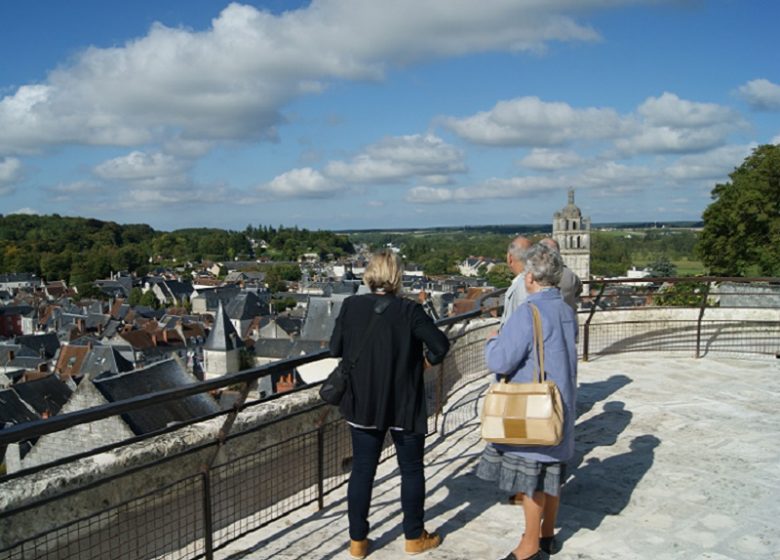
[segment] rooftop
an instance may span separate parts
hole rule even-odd
[[[780,533],[777,528],[780,505],[780,360],[768,357],[708,357],[696,359],[673,353],[640,353],[601,357],[580,365],[576,457],[570,467],[559,516],[559,537],[563,545],[555,560],[624,559],[736,560],[780,558]],[[442,532],[444,540],[440,548],[425,554],[425,559],[500,559],[515,546],[523,530],[522,508],[505,504],[507,495],[473,475],[484,444],[479,440],[477,419],[460,425],[455,421],[446,437],[429,437],[426,453],[426,527]],[[329,495],[325,509],[316,512],[316,506],[296,512],[225,547],[217,557],[238,560],[348,558],[347,545],[346,485]],[[394,457],[380,465],[372,503],[371,560],[403,558],[399,480]],[[449,401],[468,405],[476,396],[473,383]]]

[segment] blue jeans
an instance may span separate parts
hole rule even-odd
[[[348,512],[350,537],[353,541],[366,539],[369,531],[368,515],[375,475],[386,431],[351,427],[353,454],[353,464],[348,486]],[[396,451],[396,455],[401,475],[401,500],[404,536],[408,539],[416,539],[422,535],[424,511],[425,483],[423,468],[424,435],[406,431],[390,430]]]

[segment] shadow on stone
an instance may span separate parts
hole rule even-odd
[[[559,541],[566,541],[581,528],[595,530],[607,516],[617,515],[628,505],[632,494],[643,477],[652,467],[655,449],[662,441],[656,437],[648,434],[634,438],[631,443],[629,452],[616,455],[603,460],[594,458],[589,459],[574,472],[572,477],[563,490],[560,520],[562,525],[559,535]]]
[[[617,374],[604,381],[585,383],[578,383],[576,412],[578,418],[592,409],[595,404],[605,399],[625,386],[632,382],[631,378],[623,374]]]

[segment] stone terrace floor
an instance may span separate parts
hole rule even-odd
[[[601,357],[579,366],[577,450],[563,494],[558,535],[564,546],[555,559],[600,559],[709,560],[780,559],[780,360],[768,357],[706,357],[698,360],[680,355],[647,353]],[[450,559],[494,560],[505,556],[515,545],[523,530],[522,508],[505,504],[506,496],[495,487],[476,478],[474,471],[484,444],[479,439],[476,419],[443,437],[430,437],[426,454],[427,497],[426,506],[427,528],[439,531],[445,538],[440,548],[417,557],[425,560]],[[345,486],[328,496],[325,509],[299,511],[230,545],[217,556],[234,560],[348,559]],[[379,466],[371,513],[373,547],[368,559],[381,560],[404,558],[399,498],[399,482],[394,457]]]

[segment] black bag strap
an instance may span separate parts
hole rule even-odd
[[[357,351],[353,360],[346,360],[350,370],[355,366],[364,347],[374,327],[378,321],[379,315],[385,311],[391,302],[391,296],[383,296],[374,306],[372,315],[368,327],[364,336],[362,339]]]

